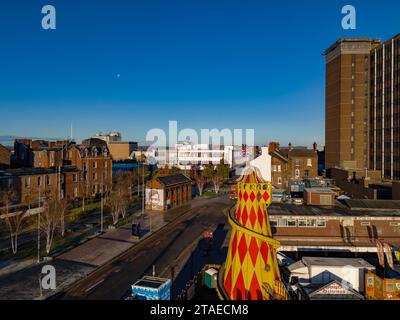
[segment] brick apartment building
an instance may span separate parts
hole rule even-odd
[[[14,154],[12,158],[12,166],[15,168],[28,168],[32,167],[37,168],[48,168],[62,166],[63,162],[63,154],[70,142],[66,140],[64,141],[48,141],[42,140],[20,139],[16,139],[14,143]]]
[[[318,177],[318,155],[315,143],[311,150],[304,147],[292,147],[290,143],[288,147],[280,147],[279,143],[271,142],[269,145],[269,153],[271,156],[272,183],[275,188],[282,189],[287,188],[289,181],[300,181],[306,178],[310,178],[310,179]]]
[[[353,38],[341,39],[337,41],[325,51],[326,61],[326,145],[325,164],[327,169],[334,168],[339,168],[356,172],[358,178],[365,176],[366,169],[377,173],[372,175],[389,180],[400,180],[400,119],[397,111],[400,106],[400,34],[383,43],[379,40],[368,38]]]
[[[81,145],[71,144],[69,147],[64,160],[66,164],[75,166],[80,170],[82,177],[82,191],[84,196],[87,197],[96,195],[97,193],[110,191],[112,186],[112,159],[109,150],[105,141],[95,138],[91,138],[83,141]]]
[[[5,169],[10,167],[11,154],[9,149],[6,147],[0,144],[0,170]]]
[[[62,199],[72,200],[80,196],[80,191],[79,170],[73,166],[64,166],[59,169],[55,168],[25,168],[11,169],[0,171],[0,191],[11,190],[15,191],[15,203],[26,205],[28,207],[37,207],[39,203],[47,196],[50,195],[54,197],[58,196]]]
[[[102,192],[106,192],[112,188],[112,159],[106,143],[99,139],[86,139],[80,145],[67,141],[60,141],[52,142],[40,140],[19,139],[15,141],[15,150],[13,158],[13,169],[0,171],[3,183],[0,185],[0,189],[12,186],[17,191],[19,199],[26,204],[38,202],[39,189],[42,195],[47,192],[56,193],[60,192],[61,196],[71,200],[84,197],[90,197]],[[53,181],[56,176],[57,184]]]

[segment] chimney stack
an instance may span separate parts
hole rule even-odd
[[[271,142],[270,141],[269,146],[268,150],[270,154],[271,153],[275,151],[279,150],[279,143],[275,142]]]

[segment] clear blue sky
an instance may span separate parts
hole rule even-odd
[[[74,136],[79,140],[100,131],[116,130],[121,131],[125,139],[144,140],[145,132],[154,127],[166,128],[169,120],[177,120],[179,128],[255,128],[257,144],[264,144],[271,140],[310,146],[313,141],[324,144],[324,58],[320,53],[340,37],[366,36],[387,39],[400,32],[399,1],[282,0],[278,1],[257,0],[96,0],[2,0],[0,6],[0,135],[67,137],[71,121],[74,127]],[[53,4],[57,10],[57,30],[47,32],[41,28],[41,7],[46,4]],[[344,31],[341,27],[341,7],[346,4],[353,4],[357,10],[357,31]]]

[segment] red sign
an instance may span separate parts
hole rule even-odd
[[[213,232],[211,231],[205,231],[204,234],[204,238],[212,239],[213,237]]]

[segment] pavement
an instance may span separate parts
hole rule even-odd
[[[223,212],[231,203],[227,197],[207,199],[203,198],[195,199],[188,205],[165,212],[147,212],[140,220],[144,234],[139,241],[132,239],[131,234],[130,224],[107,232],[80,245],[59,256],[51,262],[34,265],[4,276],[0,276],[0,299],[35,299],[48,297],[56,294],[54,298],[75,299],[121,299],[126,293],[130,285],[144,274],[151,274],[152,264],[160,272],[176,261],[178,256],[193,244],[197,244],[204,230],[215,227],[221,223],[226,223],[226,218]],[[39,292],[39,277],[41,269],[44,264],[51,264],[56,268],[57,290]],[[177,275],[181,268],[176,268]]]
[[[204,231],[221,229],[221,238],[225,239],[228,229],[226,216],[224,212],[231,204],[230,200],[226,196],[210,199],[202,199],[192,202],[189,208],[182,208],[174,214],[181,214],[159,231],[155,232],[127,251],[94,271],[86,277],[65,289],[54,297],[58,299],[110,299],[114,300],[123,299],[129,293],[130,285],[144,275],[151,275],[154,267],[157,277],[169,269],[174,279],[180,279],[173,282],[174,291],[180,292],[186,283],[185,281],[191,279],[191,274],[180,277],[182,266],[176,266],[176,262],[180,261],[186,264],[187,260],[182,258],[182,252],[186,251],[193,244],[197,247]],[[220,262],[225,259],[224,248],[217,255]],[[198,267],[204,262],[199,260]],[[196,268],[191,268],[193,275]],[[209,261],[213,264],[218,261]]]

